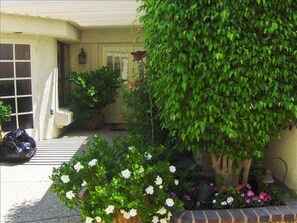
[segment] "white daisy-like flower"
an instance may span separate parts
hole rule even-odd
[[[85,223],[92,223],[94,219],[90,217],[86,217]]]
[[[144,171],[143,165],[142,167],[141,165],[138,171],[138,173],[143,173]]]
[[[156,212],[161,215],[167,214],[166,213],[167,211],[165,207],[163,207]]]
[[[153,216],[152,223],[158,223],[159,221],[159,220],[158,216]]]
[[[131,172],[127,169],[126,169],[122,171],[121,172],[122,176],[126,179],[127,179],[131,176]]]
[[[174,204],[174,202],[172,198],[167,198],[165,202],[165,203],[168,207],[172,207]]]
[[[74,165],[74,169],[78,172],[85,167],[79,162],[78,162]]]
[[[174,182],[175,185],[178,185],[179,183],[180,182],[176,179]]]
[[[150,186],[146,188],[145,191],[147,194],[151,194],[151,196],[154,192],[154,190],[153,186]]]
[[[87,164],[91,167],[92,167],[96,165],[97,161],[97,159],[93,159]]]
[[[137,210],[136,209],[132,209],[129,211],[129,215],[132,217],[136,216],[137,214]]]
[[[169,211],[167,214],[167,220],[169,221],[172,216],[172,213]]]
[[[113,205],[109,205],[105,210],[106,214],[110,214],[114,212],[115,206]]]
[[[233,197],[228,197],[227,199],[227,203],[230,204],[234,201]]]
[[[85,181],[83,181],[81,185],[83,187],[87,186],[87,182]]]
[[[161,185],[163,181],[161,177],[158,175],[155,181],[156,186],[157,185]]]
[[[66,183],[70,182],[70,179],[68,175],[65,175],[61,176],[60,180],[61,179],[63,183]]]
[[[152,155],[149,153],[145,152],[145,156],[147,160],[151,160],[152,159]]]
[[[161,220],[160,218],[160,223],[167,223],[167,218],[162,218]]]
[[[212,202],[214,205],[216,202],[215,198]]]
[[[159,188],[162,189],[163,189],[163,185],[159,185]]]
[[[95,217],[96,222],[100,223],[102,221],[101,217],[97,216],[98,217]]]
[[[130,217],[131,217],[129,213],[124,210],[120,210],[120,213],[124,215],[122,216],[126,219],[130,219]]]
[[[75,195],[72,190],[67,192],[66,193],[66,198],[69,198],[67,199],[72,200],[75,196]]]
[[[172,165],[172,166],[169,167],[169,171],[172,173],[175,173],[176,171],[176,167]]]
[[[131,147],[128,147],[129,152],[130,151],[135,148],[134,146],[129,146]]]
[[[220,202],[222,203],[220,204],[224,206],[228,204],[227,203],[226,201],[222,201],[224,202]]]

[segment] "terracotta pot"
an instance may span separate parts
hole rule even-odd
[[[86,120],[82,120],[80,123],[81,126],[88,130],[95,131],[95,130],[99,130],[102,126],[104,123],[104,116],[102,112],[100,111],[96,111],[93,116],[92,119]]]

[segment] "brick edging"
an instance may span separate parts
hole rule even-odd
[[[264,222],[284,222],[297,223],[297,204],[295,205],[273,206],[254,208],[233,209],[215,210],[187,210],[176,212],[173,215],[171,221],[173,223],[233,223],[241,222],[245,223],[253,222],[251,223]]]

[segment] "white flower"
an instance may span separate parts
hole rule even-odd
[[[136,216],[137,214],[137,210],[136,209],[132,209],[129,211],[129,215],[132,217]]]
[[[92,223],[94,219],[90,217],[86,217],[86,219],[85,223]]]
[[[163,181],[161,177],[159,176],[158,175],[155,181],[156,186],[157,185],[161,185]]]
[[[167,212],[166,208],[163,207],[156,212],[161,215],[167,214],[165,213]]]
[[[227,199],[227,203],[230,204],[234,201],[233,197],[228,197]]]
[[[72,190],[67,192],[66,193],[66,197],[70,200],[72,200],[75,196],[75,195]]]
[[[145,190],[147,194],[151,194],[151,196],[154,192],[154,190],[153,186],[150,186],[145,189]]]
[[[165,202],[168,207],[172,207],[174,204],[174,202],[172,198],[167,198]]]
[[[159,188],[162,189],[163,189],[163,185],[159,185]]]
[[[134,146],[129,146],[131,147],[128,147],[129,152],[130,151],[135,148]]]
[[[167,223],[167,219],[165,218],[161,219],[160,218],[160,223]]]
[[[70,179],[68,175],[65,175],[61,176],[60,180],[61,179],[63,183],[66,183],[70,182]]]
[[[77,162],[74,167],[74,169],[78,172],[85,167],[83,165],[82,166],[80,162]]]
[[[87,184],[86,180],[85,182],[84,180],[81,185],[83,187],[85,187]]]
[[[216,202],[216,200],[213,200],[212,203],[215,204]]]
[[[110,214],[113,213],[115,206],[113,205],[109,205],[105,210],[106,214]]]
[[[169,221],[172,215],[173,214],[169,211],[167,215],[167,220]]]
[[[224,201],[220,203],[222,204],[220,205],[224,205],[223,206],[228,204],[226,203],[228,202]]]
[[[142,167],[141,165],[138,171],[138,173],[143,173],[144,171],[143,165]]]
[[[215,196],[219,196],[219,193],[215,193]]]
[[[173,173],[176,171],[176,167],[172,165],[172,166],[169,167],[170,172]]]
[[[159,221],[159,220],[158,216],[153,216],[152,223],[158,223]]]
[[[96,222],[101,222],[102,221],[101,217],[97,216],[98,217],[95,217]]]
[[[129,213],[124,210],[120,210],[121,214],[123,214],[123,217],[126,219],[130,219],[130,217],[131,217]]]
[[[145,152],[145,156],[147,160],[151,160],[152,159],[152,155],[149,153]]]
[[[126,179],[127,179],[131,176],[131,172],[127,169],[123,170],[125,171],[121,171],[122,176]]]
[[[96,165],[97,161],[97,159],[93,159],[87,164],[91,167],[94,167],[92,166]]]
[[[175,185],[178,185],[179,183],[180,182],[176,179],[174,182]]]

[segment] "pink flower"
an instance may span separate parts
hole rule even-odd
[[[250,197],[254,196],[254,195],[253,191],[250,190],[247,192],[247,196]]]
[[[248,204],[250,204],[250,199],[247,199],[246,202]]]
[[[250,184],[246,184],[246,188],[250,190],[251,190],[251,188]]]
[[[239,196],[244,197],[246,195],[243,193]]]
[[[188,195],[184,195],[183,198],[184,200],[189,201],[191,200],[191,197]]]

